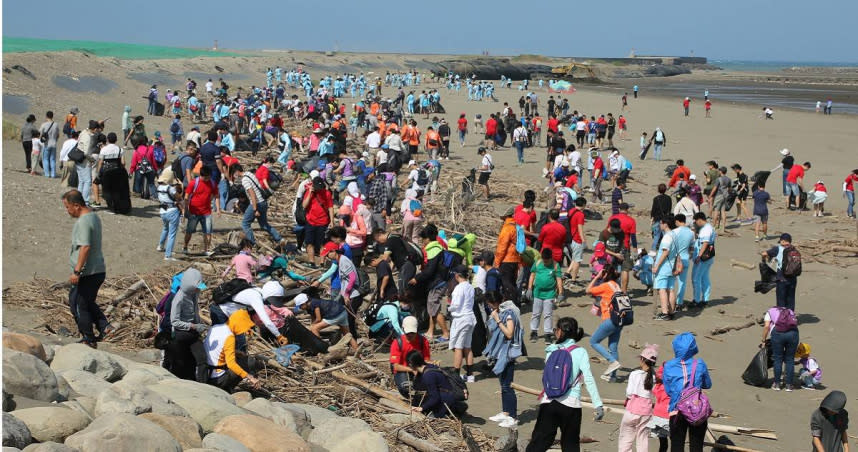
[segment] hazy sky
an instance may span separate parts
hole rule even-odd
[[[507,0],[361,1],[332,0],[325,2],[288,0],[253,2],[215,0],[190,2],[170,0],[130,1],[126,0],[40,1],[8,0],[3,3],[3,35],[53,39],[76,39],[209,48],[217,38],[221,48],[327,50],[431,53],[478,53],[485,49],[498,56],[528,53],[562,56],[623,57],[634,47],[638,55],[695,55],[717,59],[858,62],[854,23],[858,13],[857,0],[715,0],[641,0],[531,2]]]

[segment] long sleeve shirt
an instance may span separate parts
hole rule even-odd
[[[504,220],[504,223],[499,234],[495,255],[494,267],[498,267],[503,263],[520,263],[521,259],[519,253],[515,250],[517,234],[515,219],[511,217]]]
[[[583,346],[579,346],[570,352],[573,362],[572,371],[569,376],[570,380],[574,382],[578,375],[580,374],[590,396],[592,400],[592,404],[597,407],[602,406],[602,401],[590,368],[589,354]],[[579,383],[571,386],[568,392],[559,398],[555,399],[562,404],[572,408],[581,408],[581,384]],[[546,347],[546,361],[552,352],[560,348],[569,348],[577,343],[572,339],[568,339],[560,344],[552,344]],[[550,403],[553,399],[548,399],[544,394],[539,399],[540,404]]]

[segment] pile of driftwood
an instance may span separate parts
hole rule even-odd
[[[797,248],[801,251],[803,260],[810,262],[815,262],[842,268],[848,268],[858,264],[858,239],[854,240],[818,239],[820,240],[807,240],[796,243]]]

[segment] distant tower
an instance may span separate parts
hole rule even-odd
[[[628,58],[635,58],[636,56],[635,50],[636,49],[632,48],[629,54]]]
[[[217,51],[218,49],[218,40],[214,40],[214,46],[212,50]]]

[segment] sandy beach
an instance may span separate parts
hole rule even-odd
[[[609,87],[577,85],[575,94],[564,94],[574,110],[588,114],[622,114],[628,119],[629,133],[625,141],[615,140],[615,144],[634,166],[626,200],[634,204],[639,243],[651,246],[649,208],[658,184],[666,181],[664,167],[681,157],[697,176],[704,172],[704,161],[715,160],[721,165],[741,164],[747,174],[778,167],[781,149],[789,147],[798,162],[813,162],[805,183],[824,180],[830,192],[825,218],[813,218],[810,212],[787,212],[781,195],[780,169],[769,178],[768,190],[772,195],[769,236],[790,232],[798,246],[820,240],[856,241],[856,221],[847,218],[840,187],[847,173],[858,166],[854,145],[858,139],[856,116],[818,114],[787,109],[776,109],[775,120],[762,120],[759,106],[714,102],[711,118],[704,118],[702,100],[692,104],[691,116],[684,118],[679,98],[649,96],[644,88],[639,99],[630,98],[628,111],[620,112],[620,89],[631,91],[632,81],[616,81]],[[707,310],[681,313],[674,322],[650,321],[654,297],[642,295],[640,282],[632,281],[639,321],[623,331],[619,352],[623,378],[637,362],[635,344],[658,343],[661,347],[660,361],[674,357],[669,344],[675,334],[686,331],[695,332],[701,356],[708,363],[714,384],[708,392],[714,409],[730,416],[712,422],[773,429],[778,433],[777,442],[731,434],[736,445],[764,451],[807,450],[810,445],[809,418],[826,391],[776,392],[743,384],[740,376],[757,349],[761,326],[713,336],[710,330],[758,319],[774,302],[774,293],[754,294],[753,283],[759,272],[730,265],[732,259],[757,265],[760,251],[776,244],[774,239],[755,244],[753,227],[732,222],[718,242],[718,252],[712,272],[713,300]],[[415,67],[419,60],[405,55],[375,54],[328,57],[314,52],[275,53],[257,58],[195,58],[191,60],[129,61],[66,52],[47,54],[5,54],[4,66],[21,65],[34,73],[35,80],[17,71],[3,72],[4,95],[27,96],[28,108],[41,122],[46,110],[53,110],[59,121],[73,105],[81,109],[79,124],[110,116],[105,132],[118,131],[123,105],[142,115],[146,109],[145,91],[157,77],[160,88],[179,89],[190,71],[201,86],[205,75],[222,76],[232,86],[260,85],[265,83],[264,68],[278,64],[287,69],[299,62],[316,78],[354,66],[378,73]],[[60,280],[68,278],[68,242],[73,222],[58,199],[63,190],[55,180],[25,174],[21,142],[3,138],[3,286],[37,276]],[[856,351],[841,344],[854,340],[858,318],[853,303],[858,286],[857,257],[806,259],[798,284],[797,305],[801,340],[813,345],[813,354],[825,370],[824,387],[845,391],[854,402],[858,387],[854,381]],[[135,199],[132,217],[102,214],[108,277],[147,271],[163,264],[162,255],[154,250],[161,225],[155,203]],[[494,152],[499,171],[492,183],[501,185],[505,179],[532,184],[534,190],[543,187],[544,147],[526,149],[526,164],[517,168],[511,147]],[[496,436],[505,432],[485,419],[501,409],[497,378],[482,371],[472,386],[468,422]],[[464,111],[468,118],[500,111],[504,101],[518,109],[519,90],[496,89],[497,102],[467,102],[465,90],[459,94],[425,82],[419,89],[440,88],[448,122]],[[620,416],[607,414],[603,423],[593,423],[591,410],[585,408],[581,434],[599,441],[581,446],[584,451],[616,451],[616,439]],[[544,355],[542,340],[527,344],[529,356],[518,363],[514,382],[540,389]],[[663,156],[670,161],[637,160],[640,132],[651,133],[659,125],[669,137]],[[555,311],[555,318],[573,315],[590,335],[599,323],[582,304],[591,301],[580,290],[569,294],[569,306]],[[454,145],[448,167],[466,169],[477,166],[478,135],[470,133],[464,150]],[[535,396],[520,393],[518,401],[521,438],[529,438],[536,418]],[[94,86],[110,80],[112,88],[101,93],[79,84],[77,91],[57,86],[55,77],[92,78]],[[624,399],[625,383],[610,384],[597,379],[602,397]],[[147,131],[168,130],[168,118],[146,117]],[[4,125],[22,125],[26,115],[3,112]],[[215,219],[216,228],[237,229],[236,218]],[[589,244],[604,222],[584,225]],[[550,94],[544,89],[537,90],[543,107]],[[451,364],[451,353],[440,354],[442,363]],[[594,373],[601,373],[606,363],[593,363]],[[513,204],[496,203],[497,213]],[[420,115],[417,123],[424,131],[427,123]],[[384,95],[395,95],[393,88],[385,88]],[[531,320],[527,309],[522,321]]]

